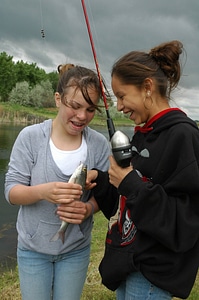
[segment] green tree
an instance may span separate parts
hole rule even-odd
[[[33,63],[29,64],[25,62],[21,61],[19,61],[15,64],[16,82],[27,81],[31,87],[32,87],[44,80],[47,80],[47,75],[45,71],[37,66],[36,63]]]
[[[30,94],[30,100],[31,106],[38,107],[53,107],[55,106],[54,97],[54,93],[53,91],[51,82],[48,80],[44,81],[41,81],[41,83],[36,85],[31,89]]]
[[[14,70],[14,66],[13,57],[6,54],[6,52],[2,52],[1,54],[0,52],[0,97],[1,101],[8,101],[8,98],[9,94],[15,85],[16,83],[16,76]]]
[[[30,106],[30,90],[29,83],[25,81],[24,82],[20,82],[16,83],[16,85],[12,90],[9,96],[9,101],[12,103],[19,104],[23,106]]]

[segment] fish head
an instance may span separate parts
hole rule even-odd
[[[87,173],[87,165],[86,165],[82,163],[80,163],[80,165],[76,168],[69,181],[70,182],[72,182],[80,184],[82,187],[83,190],[85,188]]]

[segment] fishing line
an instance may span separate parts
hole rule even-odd
[[[88,32],[91,46],[95,63],[99,80],[104,103],[106,111],[107,119],[107,125],[109,133],[110,140],[111,142],[112,152],[117,163],[122,167],[128,167],[130,164],[132,157],[132,149],[130,141],[128,137],[123,132],[119,131],[115,131],[114,125],[109,113],[106,95],[104,89],[104,87],[100,71],[95,48],[92,36],[91,30],[87,13],[85,5],[84,0],[81,0]]]
[[[96,49],[98,49],[98,60],[99,62],[102,61],[102,56],[103,58],[102,54],[100,44],[98,37],[98,36],[94,20],[92,10],[90,3],[90,0],[87,0],[88,6],[88,12],[91,18],[91,19],[90,23],[92,28],[94,39],[95,41],[96,39],[95,45],[96,43]],[[103,77],[104,79],[104,76]]]
[[[41,35],[43,39],[45,38],[45,34],[43,20],[42,4],[42,0],[40,0],[40,11],[41,25]]]
[[[98,76],[103,100],[106,112],[107,118],[107,124],[110,140],[113,135],[114,135],[115,131],[114,125],[109,113],[107,99],[105,92],[104,86],[98,63],[97,56],[95,48],[91,30],[87,12],[84,0],[81,0],[83,10],[84,14],[85,20],[87,27],[89,37],[92,51],[94,60],[95,63]]]

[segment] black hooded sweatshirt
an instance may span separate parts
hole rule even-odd
[[[116,290],[131,272],[140,272],[153,284],[160,288],[168,291],[174,296],[184,298],[188,297],[195,280],[199,263],[199,131],[195,122],[190,119],[180,110],[170,108],[158,114],[142,127],[136,126],[137,131],[134,135],[132,141],[132,163],[133,169],[123,180],[117,189],[109,183],[108,174],[100,171],[96,180],[97,184],[93,191],[99,207],[109,221],[109,226],[105,246],[105,253],[99,267],[103,284],[112,290]]]

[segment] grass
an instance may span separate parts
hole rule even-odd
[[[91,257],[87,276],[84,288],[82,295],[81,300],[115,300],[116,298],[115,293],[109,290],[101,284],[101,279],[98,270],[98,266],[101,259],[103,255],[105,238],[107,226],[107,222],[100,211],[95,217],[95,221],[92,234]],[[21,300],[17,267],[16,268],[7,270],[0,275],[0,290],[1,300]],[[199,274],[191,293],[188,300],[199,300]],[[181,298],[173,298],[176,300]]]
[[[4,122],[26,123],[36,123],[41,122],[46,119],[54,119],[56,116],[58,111],[56,107],[52,108],[43,108],[27,107],[16,104],[11,104],[7,102],[0,102],[0,119]],[[132,121],[127,118],[122,118],[116,117],[118,118],[114,118],[114,124],[117,126],[132,126]],[[105,116],[96,114],[90,124],[95,125],[106,125],[106,118]]]

